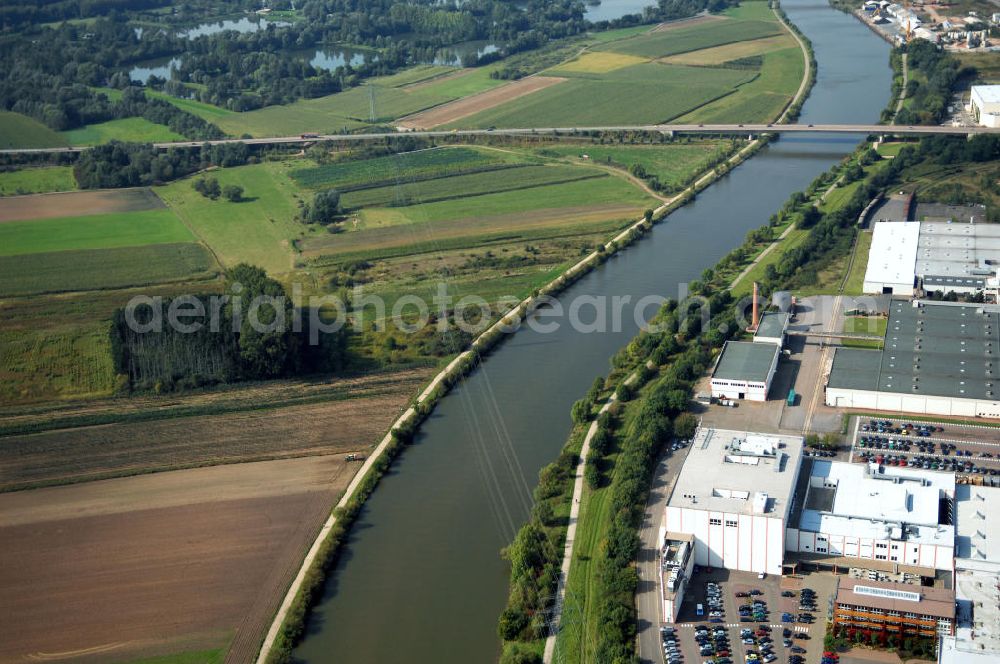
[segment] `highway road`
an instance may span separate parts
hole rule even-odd
[[[564,127],[409,131],[349,134],[316,134],[263,138],[236,138],[205,141],[183,141],[154,143],[155,148],[164,149],[240,143],[251,145],[271,145],[312,143],[318,141],[374,141],[405,136],[432,138],[484,136],[489,135],[516,136],[537,134],[568,135],[595,132],[649,132],[695,134],[829,133],[862,135],[871,134],[913,136],[938,134],[953,135],[1000,134],[1000,128],[937,126],[913,126],[844,124],[655,124],[582,127]],[[0,154],[35,154],[80,152],[91,148],[85,147],[2,149]]]

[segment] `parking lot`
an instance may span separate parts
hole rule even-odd
[[[940,422],[925,422],[909,421],[904,418],[874,418],[857,416],[851,425],[851,449],[850,460],[856,462],[874,462],[886,465],[911,467],[957,473],[960,478],[978,478],[989,484],[1000,485],[1000,428]]]
[[[811,584],[810,578],[768,576],[762,580],[752,573],[715,569],[696,571],[688,588],[677,624],[673,625],[677,655],[663,659],[671,664],[701,664],[707,661],[724,663],[727,658],[736,664],[744,664],[747,653],[756,652],[760,661],[769,664],[793,664],[792,656],[802,657],[802,664],[816,664],[820,662],[831,583]],[[816,591],[815,609],[799,611],[799,605],[803,586]],[[711,593],[720,599],[721,615],[711,615],[714,607],[710,605]],[[796,621],[800,614],[809,612],[816,621],[810,624]],[[752,631],[752,642],[744,643],[740,632],[747,629]],[[741,616],[740,605],[750,605],[749,615]],[[703,650],[700,642],[712,645],[711,651]],[[702,605],[704,615],[697,616],[697,604]],[[708,583],[716,584],[717,590],[709,591]],[[752,608],[757,601],[764,612]],[[783,645],[786,637],[791,645]],[[769,652],[775,658],[766,659]]]

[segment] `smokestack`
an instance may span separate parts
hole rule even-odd
[[[749,331],[756,332],[759,324],[758,283],[754,281],[753,288],[752,317],[752,323]]]

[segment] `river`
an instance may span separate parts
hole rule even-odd
[[[565,325],[549,335],[522,328],[437,406],[415,443],[398,460],[367,503],[308,626],[307,635],[294,656],[312,664],[384,664],[404,661],[419,664],[475,664],[495,661],[499,647],[494,627],[507,591],[507,564],[497,555],[527,516],[538,470],[556,457],[570,429],[570,405],[584,394],[596,376],[608,373],[610,356],[638,332],[628,307],[619,332],[584,334]],[[764,224],[786,199],[854,148],[859,138],[814,135],[782,138],[700,194],[696,201],[671,215],[648,236],[578,282],[560,297],[564,302],[581,295],[631,295],[634,302],[646,294],[677,296],[679,285],[693,279],[742,242],[747,231]],[[783,5],[791,20],[812,40],[819,65],[816,84],[799,120],[803,123],[869,123],[877,121],[892,88],[887,45],[853,17],[830,8],[823,0],[785,0]]]

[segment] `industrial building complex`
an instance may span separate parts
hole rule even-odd
[[[826,388],[826,405],[842,408],[863,408],[938,415],[1000,418],[1000,388],[997,381],[1000,370],[996,355],[1000,349],[1000,307],[993,305],[916,301],[892,301],[882,350],[838,348],[835,353]]]
[[[727,430],[701,429],[694,440],[681,473],[666,506],[665,531],[693,535],[695,564],[735,570],[781,574],[786,526],[799,471],[803,442],[801,437],[757,434]]]
[[[948,570],[952,568],[955,533],[951,520],[951,508],[955,490],[955,475],[912,469],[827,461],[814,461],[797,523],[789,526],[786,532],[785,547],[786,551],[820,555],[827,558],[844,557],[901,564],[914,568],[914,574],[933,577],[936,569]]]
[[[997,274],[1000,267],[1000,225],[927,221],[885,221],[874,224],[868,263],[862,291],[869,294],[888,294],[910,297],[918,292],[971,294],[984,291],[991,286],[994,294],[997,286]]]

